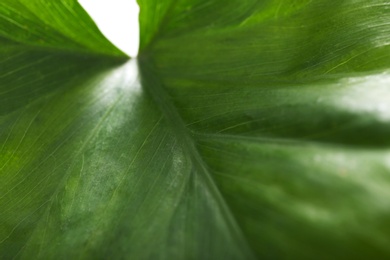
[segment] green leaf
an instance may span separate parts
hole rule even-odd
[[[383,259],[390,256],[390,101],[390,5],[385,1],[346,0],[332,3],[326,0],[309,1],[205,0],[140,0],[141,46],[138,60],[125,61],[125,56],[103,38],[90,19],[74,0],[2,0],[0,11],[0,258],[43,259],[253,259]]]

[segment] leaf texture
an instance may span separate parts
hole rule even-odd
[[[159,1],[141,1],[141,36],[150,41],[141,45],[141,68],[146,66],[150,74],[145,73],[144,86],[152,75],[160,79],[161,88],[167,93],[167,102],[172,102],[187,128],[187,132],[195,141],[197,149],[252,249],[259,258],[272,259],[357,259],[380,258],[389,255],[389,172],[389,122],[390,108],[387,104],[390,96],[389,51],[389,4],[385,1],[343,1],[336,3],[325,1],[202,1],[167,1],[166,7],[153,8]]]
[[[139,0],[140,8],[141,46],[138,60],[129,60],[104,38],[88,16],[75,1],[2,0],[0,11],[0,258],[9,259],[276,259],[381,259],[390,256],[390,192],[390,154],[389,150],[390,110],[390,56],[390,5],[385,1],[346,0],[333,3],[325,0],[309,1],[282,0],[268,1]]]

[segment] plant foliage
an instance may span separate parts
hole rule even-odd
[[[141,39],[139,58],[130,60],[103,37],[89,17],[75,0],[0,0],[0,259],[368,259],[383,259],[390,256],[390,3],[386,0],[262,0],[139,0]]]

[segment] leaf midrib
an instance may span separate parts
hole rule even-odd
[[[250,253],[249,257],[254,259],[254,255],[253,250],[250,246],[242,230],[214,180],[208,168],[208,166],[200,154],[194,138],[197,135],[189,129],[180,115],[177,109],[171,101],[169,95],[165,89],[157,72],[149,57],[143,53],[140,53],[138,57],[138,63],[143,87],[151,97],[156,104],[177,139],[177,143],[181,145],[183,151],[200,174],[211,195],[216,201],[226,222],[231,232],[237,239],[236,241],[242,242],[242,246]]]

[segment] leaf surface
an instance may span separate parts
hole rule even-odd
[[[390,88],[390,10],[387,1],[344,0],[333,4],[326,0],[310,1],[266,1],[140,0],[141,44],[138,60],[125,61],[125,56],[103,38],[90,19],[75,1],[5,0],[0,5],[0,64],[0,254],[1,258],[54,259],[62,258],[176,259],[379,259],[390,255],[390,199],[390,138]]]

